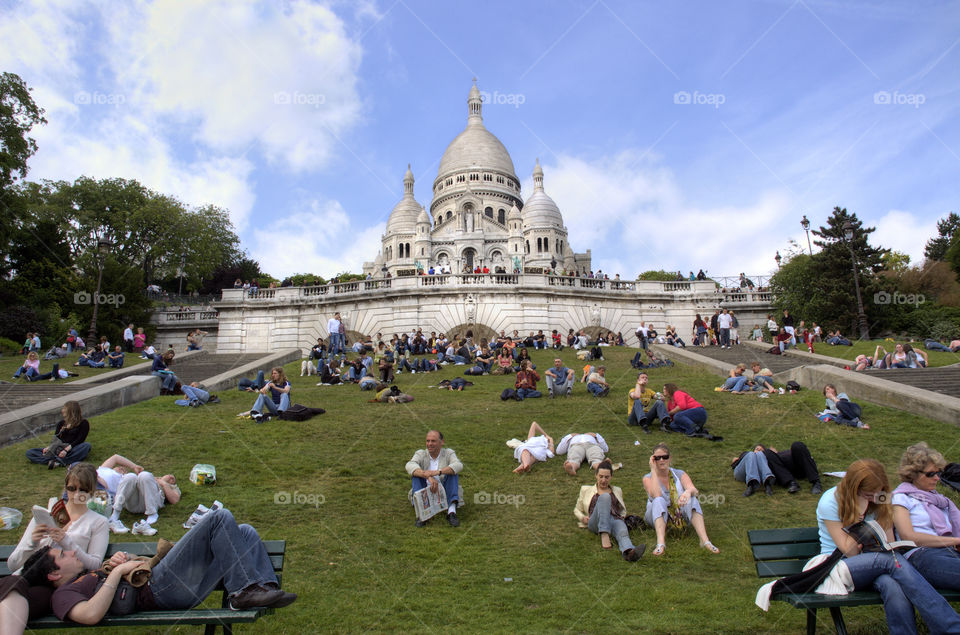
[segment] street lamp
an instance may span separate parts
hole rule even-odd
[[[103,260],[110,251],[114,243],[105,237],[98,240],[98,250],[99,256],[97,260],[98,270],[98,280],[95,293],[92,299],[93,303],[93,311],[87,341],[91,343],[95,343],[97,323],[100,293],[101,289],[103,266]]]
[[[183,279],[185,264],[186,255],[182,253],[180,263],[180,280],[179,285],[178,296],[182,296],[182,289]]]
[[[777,251],[775,256],[775,260],[777,264],[778,270],[780,267],[782,258],[778,251]]]
[[[843,232],[846,243],[850,251],[854,278],[858,312],[858,323],[861,340],[869,340],[869,333],[860,290],[858,270],[855,254],[853,250],[852,243],[854,232],[854,227],[851,221],[847,220],[843,225]]]
[[[808,250],[810,255],[812,256],[812,248],[809,234],[810,222],[804,214],[800,224],[806,233],[808,244]]]

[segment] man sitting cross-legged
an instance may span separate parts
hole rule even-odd
[[[268,553],[255,529],[249,525],[238,525],[230,511],[220,509],[207,512],[196,525],[179,540],[170,551],[153,569],[149,582],[137,592],[137,610],[185,610],[199,605],[222,582],[229,595],[229,607],[235,611],[258,607],[281,608],[297,600],[296,594],[285,592],[279,587]],[[51,607],[58,618],[88,625],[97,624],[106,615],[122,577],[141,564],[122,551],[111,556],[112,569],[109,574],[85,571],[84,566],[72,551],[45,547],[31,557],[24,566],[24,576],[31,585],[52,587]],[[101,575],[106,579],[98,590]]]
[[[628,425],[640,425],[646,434],[650,434],[650,424],[659,420],[663,429],[667,429],[671,420],[661,396],[658,398],[657,394],[647,386],[648,382],[648,374],[642,371],[638,376],[636,385],[628,394]]]
[[[462,489],[459,483],[459,473],[463,470],[463,465],[452,449],[444,448],[444,439],[442,433],[437,430],[429,430],[426,436],[426,449],[418,449],[405,467],[412,480],[412,487],[408,494],[411,504],[415,505],[413,493],[428,486],[433,493],[441,486],[445,492],[448,506],[447,520],[451,526],[458,527],[460,523],[456,513],[457,506],[462,502]],[[422,527],[428,522],[417,519],[416,527]]]

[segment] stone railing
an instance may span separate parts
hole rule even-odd
[[[156,324],[163,324],[189,322],[189,323],[217,325],[219,314],[217,310],[192,309],[181,311],[157,311],[153,312],[151,321]]]
[[[713,281],[633,281],[520,273],[472,274],[446,274],[384,278],[313,286],[260,289],[253,293],[239,289],[223,289],[221,302],[228,304],[247,303],[302,303],[334,297],[338,300],[386,293],[425,292],[429,290],[452,290],[461,289],[466,292],[479,287],[488,289],[507,288],[521,288],[525,290],[549,289],[590,292],[613,296],[634,295],[639,297],[668,296],[699,297],[707,301],[727,304],[748,303],[768,303],[772,300],[768,291],[721,293]]]

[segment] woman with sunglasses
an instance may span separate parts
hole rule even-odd
[[[654,526],[657,543],[652,555],[661,556],[665,550],[665,539],[667,524],[680,528],[686,523],[690,523],[694,528],[700,540],[700,546],[715,554],[719,553],[719,549],[710,542],[705,527],[701,505],[697,497],[698,492],[691,479],[683,470],[672,468],[670,451],[666,443],[657,443],[649,460],[650,472],[643,477],[643,483],[648,495],[648,500],[644,520],[648,526]]]
[[[97,570],[102,564],[109,540],[109,528],[107,518],[86,506],[96,489],[97,479],[96,468],[88,463],[76,463],[68,468],[65,479],[67,494],[66,511],[70,519],[62,528],[39,524],[32,518],[18,545],[8,559],[8,567],[14,571],[20,568],[33,553],[44,546],[54,544],[63,549],[74,551],[85,567],[91,570]]]
[[[960,617],[940,593],[935,590],[911,564],[908,559],[894,551],[861,553],[862,546],[843,529],[862,520],[875,520],[885,531],[888,542],[893,540],[894,511],[888,499],[889,483],[883,466],[874,459],[860,459],[851,464],[838,485],[825,491],[816,507],[822,554],[830,554],[839,548],[845,556],[837,566],[846,566],[855,590],[875,590],[881,595],[889,631],[893,633],[916,633],[914,609],[918,610],[931,632],[946,633],[960,632]]]
[[[939,589],[960,590],[960,511],[954,502],[935,490],[946,462],[942,454],[930,447],[923,441],[907,448],[901,459],[898,472],[903,482],[894,490],[892,499],[894,528],[901,539],[913,541],[919,547],[905,554],[909,561],[931,585]]]

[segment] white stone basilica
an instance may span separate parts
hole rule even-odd
[[[403,179],[404,196],[391,212],[382,241],[382,248],[375,261],[364,263],[363,272],[379,278],[386,269],[392,276],[415,275],[417,270],[456,273],[486,267],[492,272],[537,272],[554,266],[557,272],[590,271],[591,253],[574,253],[568,242],[568,233],[558,206],[544,190],[544,176],[538,160],[533,170],[534,190],[525,203],[521,197],[521,190],[511,157],[500,140],[483,126],[481,94],[474,82],[468,97],[468,117],[466,127],[448,146],[440,162],[429,213],[414,197],[414,178],[409,165]]]

